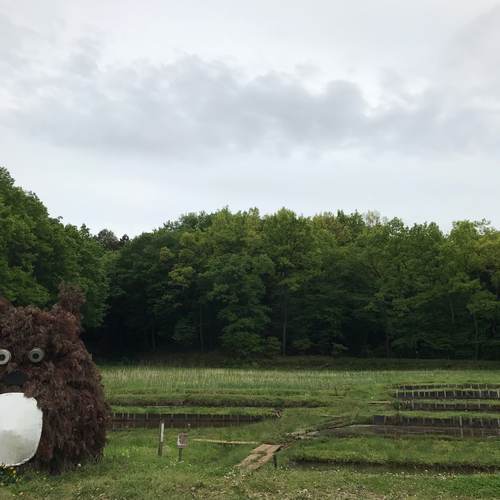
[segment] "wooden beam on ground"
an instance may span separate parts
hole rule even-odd
[[[250,452],[249,456],[244,459],[237,467],[248,471],[252,471],[258,469],[273,459],[274,454],[284,446],[281,444],[276,445],[270,444],[262,444]]]
[[[191,441],[202,442],[211,443],[215,444],[234,445],[253,445],[258,444],[258,442],[252,441],[230,441],[222,440],[208,439],[196,438],[198,439],[194,439]]]

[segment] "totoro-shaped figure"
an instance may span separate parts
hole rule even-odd
[[[38,468],[58,473],[90,460],[98,460],[102,455],[105,444],[109,410],[105,401],[99,373],[80,337],[79,302],[71,299],[71,289],[62,287],[58,304],[47,312],[34,307],[14,307],[8,302],[0,298],[0,465],[18,465],[29,463]]]

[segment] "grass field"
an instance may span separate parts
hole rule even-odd
[[[102,462],[83,466],[75,471],[54,478],[28,470],[17,484],[0,488],[0,498],[80,498],[84,499],[177,498],[500,498],[500,474],[477,471],[500,466],[500,439],[465,439],[422,436],[393,439],[376,436],[336,438],[324,432],[332,421],[363,422],[380,413],[391,414],[396,411],[390,398],[391,386],[395,384],[450,383],[500,383],[500,365],[482,364],[480,369],[447,363],[447,369],[438,369],[435,361],[411,371],[395,363],[389,369],[361,370],[357,360],[356,369],[326,366],[316,369],[304,366],[294,370],[287,364],[277,369],[261,368],[242,369],[151,366],[105,366],[101,368],[107,396],[116,409],[141,412],[145,403],[162,401],[166,402],[165,412],[221,413],[228,406],[227,413],[265,414],[278,407],[283,409],[283,417],[240,427],[190,429],[190,443],[183,462],[178,463],[175,442],[178,429],[167,429],[165,455],[161,458],[156,456],[157,434],[155,429],[111,432]],[[289,445],[279,455],[278,470],[269,465],[253,473],[243,473],[233,467],[253,449],[253,445],[224,445],[193,441],[198,438],[281,443]],[[298,434],[319,430],[318,438],[299,440],[293,438]],[[449,416],[458,412],[440,412],[439,415]]]

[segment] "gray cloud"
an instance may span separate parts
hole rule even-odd
[[[194,56],[184,57],[171,64],[158,66],[144,62],[124,67],[99,67],[96,47],[85,45],[59,68],[56,76],[36,82],[35,96],[25,101],[14,95],[18,103],[18,110],[3,117],[5,122],[19,130],[60,145],[89,148],[161,153],[179,156],[225,150],[249,151],[263,147],[283,151],[297,147],[341,147],[358,140],[365,127],[367,104],[356,84],[344,81],[331,81],[319,95],[313,95],[296,77],[277,74],[268,74],[249,79],[243,77],[238,70],[218,62],[208,62]],[[29,75],[22,87],[29,87]]]
[[[465,78],[457,83],[468,88],[472,86],[488,87],[493,90],[491,84],[498,81],[500,77],[500,5],[497,5],[464,26],[452,38],[447,54],[447,58],[445,62],[446,69],[450,72],[449,78]],[[498,87],[495,93],[498,97]]]
[[[489,104],[500,96],[479,86],[464,90],[457,81],[440,81],[419,92],[405,91],[405,82],[395,78],[393,84],[382,87],[380,103],[372,104],[357,83],[344,80],[330,80],[318,91],[311,91],[298,74],[268,73],[248,77],[239,68],[217,61],[208,61],[195,56],[184,56],[168,64],[154,64],[146,60],[121,65],[102,63],[100,42],[93,40],[82,40],[72,45],[69,56],[44,61],[34,58],[28,65],[25,46],[37,36],[0,19],[1,38],[18,42],[3,46],[2,59],[13,70],[3,84],[3,93],[16,105],[0,113],[0,123],[29,136],[61,146],[127,154],[157,154],[179,158],[201,157],[211,153],[266,151],[282,155],[297,151],[314,151],[320,154],[348,148],[362,149],[370,154],[391,151],[417,155],[498,151],[496,132],[500,123],[499,108]],[[467,72],[469,58],[473,67],[477,63],[474,54],[497,39],[500,26],[500,10],[494,10],[495,16],[479,18],[458,38],[457,51],[462,43],[470,49],[463,61],[453,51],[449,60],[454,72]],[[472,35],[476,32],[482,33],[478,43]],[[22,59],[23,68],[20,72],[18,64]]]
[[[498,226],[500,73],[498,62],[500,10],[494,9],[457,30],[459,25],[493,3],[489,0],[423,0],[410,6],[391,0],[375,5],[368,1],[314,0],[307,22],[303,22],[302,1],[293,1],[294,9],[283,11],[282,2],[257,0],[249,8],[228,0],[213,0],[226,6],[227,16],[209,16],[214,4],[151,0],[151,13],[133,3],[96,2],[72,3],[57,0],[46,4],[28,0],[9,5],[8,15],[0,18],[0,163],[10,169],[21,186],[36,191],[54,216],[63,215],[68,222],[89,224],[96,231],[104,227],[135,234],[191,210],[214,210],[228,204],[233,210],[257,206],[267,213],[284,206],[309,214],[324,210],[378,210],[387,216],[401,216],[408,221],[436,220],[446,228],[453,219],[488,217]]]

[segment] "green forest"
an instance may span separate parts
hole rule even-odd
[[[111,357],[130,357],[150,353],[219,351],[236,358],[279,355],[312,355],[423,358],[500,359],[500,232],[484,221],[457,221],[447,233],[434,223],[407,225],[398,218],[387,220],[374,213],[323,213],[308,218],[285,208],[264,216],[255,208],[234,213],[225,208],[213,213],[190,213],[131,239],[105,229],[94,235],[85,225],[79,228],[52,217],[36,195],[17,186],[6,168],[0,168],[0,294],[15,304],[48,307],[56,301],[61,282],[79,285],[87,299],[83,312],[84,336],[100,355]]]

